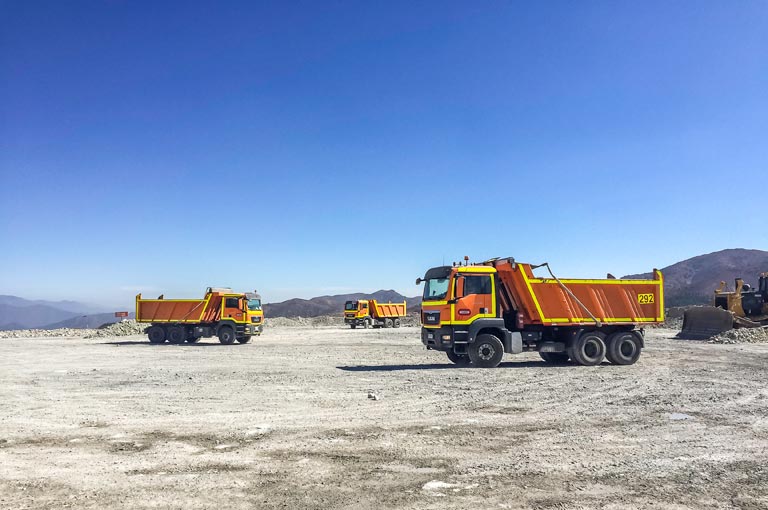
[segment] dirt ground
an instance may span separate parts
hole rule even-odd
[[[454,368],[443,354],[422,349],[416,327],[392,330],[273,328],[250,344],[225,346],[211,339],[195,345],[151,345],[139,336],[112,338],[0,338],[0,508],[339,508],[360,509],[400,508],[675,509],[768,508],[768,344],[719,345],[671,339],[674,330],[650,330],[644,354],[635,366],[548,366],[534,353],[508,357],[497,369]]]

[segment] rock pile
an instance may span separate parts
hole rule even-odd
[[[714,337],[709,340],[710,343],[730,344],[745,343],[768,343],[768,327],[761,327],[759,328],[743,328],[733,329],[722,333]]]
[[[83,337],[84,334],[88,333],[92,333],[96,330],[86,329],[63,328],[54,330],[36,329],[16,330],[4,331],[0,331],[0,338],[17,338],[40,337]]]
[[[274,327],[335,327],[344,326],[343,318],[339,316],[321,316],[319,317],[290,317],[267,317],[265,320],[265,328]]]
[[[113,323],[100,328],[96,330],[87,330],[89,333],[83,334],[84,338],[121,336],[138,335],[144,334],[144,330],[150,325],[145,323],[138,323],[134,320],[126,320],[114,323]]]

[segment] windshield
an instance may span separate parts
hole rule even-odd
[[[347,301],[345,304],[345,310],[357,310],[357,301]]]
[[[249,299],[248,302],[248,309],[252,311],[257,310],[261,310],[261,300],[259,299]]]
[[[448,292],[449,278],[435,278],[427,280],[424,290],[423,299],[425,301],[430,301],[441,300],[445,298]]]

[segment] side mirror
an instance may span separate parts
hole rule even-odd
[[[417,286],[418,285],[423,281],[420,277],[418,278],[417,278],[415,282]]]

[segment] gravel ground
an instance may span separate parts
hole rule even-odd
[[[383,330],[272,327],[250,344],[223,346],[211,339],[195,345],[151,345],[142,337],[29,337],[0,339],[0,508],[400,508],[674,509],[768,508],[768,343],[727,345],[673,340],[674,330],[649,329],[646,349],[636,366],[545,366],[535,353],[507,357],[499,369],[454,368],[441,353],[425,351],[419,343],[417,327]]]

